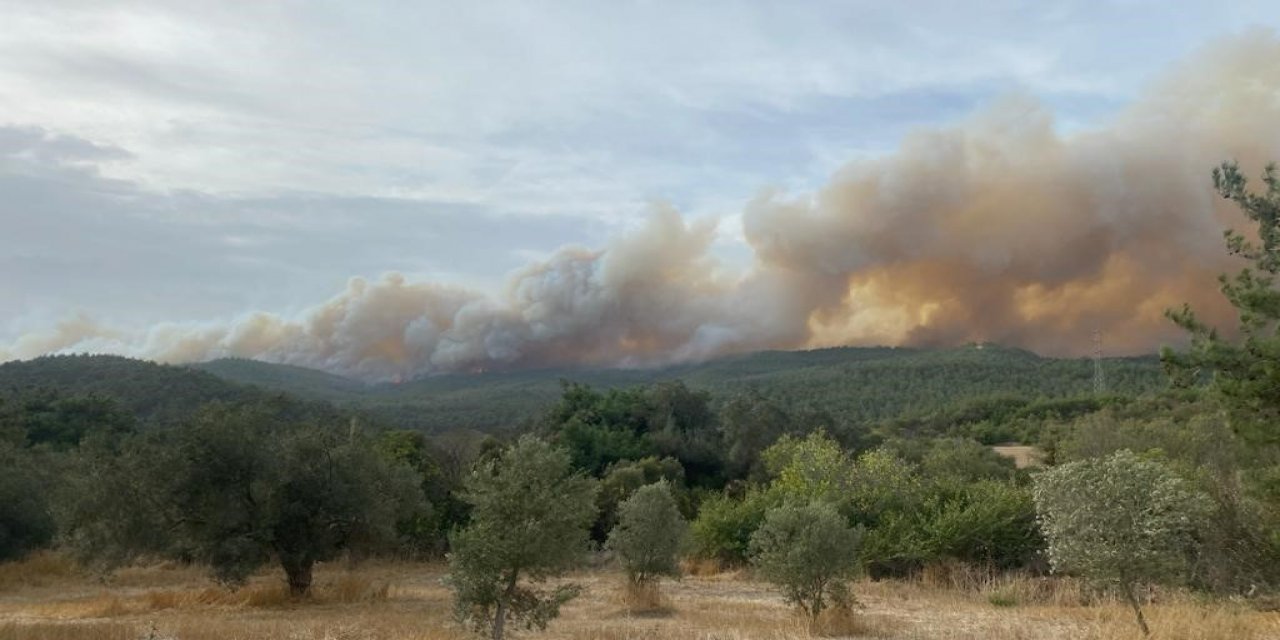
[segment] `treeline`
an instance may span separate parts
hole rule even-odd
[[[765,352],[715,359],[704,363],[651,370],[597,370],[569,369],[427,376],[397,384],[360,385],[338,377],[304,369],[242,360],[222,360],[194,366],[229,380],[359,409],[389,425],[438,433],[460,428],[496,431],[523,424],[555,403],[560,395],[559,379],[569,379],[600,389],[622,389],[681,380],[691,388],[711,393],[717,404],[754,388],[793,404],[816,407],[843,421],[869,424],[908,415],[925,415],[974,397],[1004,397],[1062,399],[1092,394],[1093,365],[1089,360],[1044,358],[1029,352],[992,345],[971,345],[952,349],[838,348],[798,352]],[[1159,390],[1168,385],[1155,357],[1110,358],[1103,362],[1109,390],[1120,396],[1132,396]]]
[[[741,394],[756,392],[784,404],[818,409],[839,421],[866,427],[903,418],[924,419],[975,401],[1064,402],[1092,396],[1092,363],[1087,360],[1043,358],[1029,352],[990,345],[972,345],[954,349],[843,348],[798,352],[767,352],[717,359],[705,363],[654,370],[557,370],[432,376],[397,384],[371,385],[300,367],[231,359],[187,366],[160,365],[113,355],[60,355],[0,364],[0,396],[52,389],[64,395],[93,395],[109,398],[139,419],[142,428],[171,426],[209,401],[244,402],[285,395],[317,407],[329,405],[387,427],[442,433],[462,429],[509,433],[527,425],[560,400],[560,379],[569,379],[602,390],[650,386],[678,380],[695,390],[711,393],[714,410]],[[1121,399],[1165,389],[1167,381],[1154,357],[1109,359],[1104,362],[1109,390]],[[993,432],[982,439],[1011,439]]]

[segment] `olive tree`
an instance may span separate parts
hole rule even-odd
[[[376,548],[396,541],[396,524],[407,513],[425,508],[417,478],[407,466],[391,463],[348,429],[293,422],[270,405],[213,405],[168,437],[129,441],[119,446],[86,449],[77,478],[70,479],[67,505],[61,510],[65,541],[83,557],[110,565],[121,563],[142,552],[195,560],[209,565],[220,582],[238,585],[263,564],[278,562],[294,597],[309,594],[314,565],[347,550]]]
[[[502,639],[508,616],[520,621],[528,628],[545,628],[548,621],[558,615],[559,607],[579,593],[576,585],[564,585],[547,591],[531,585],[562,573],[579,561],[589,547],[589,528],[596,516],[595,495],[597,488],[595,481],[573,473],[569,453],[532,436],[525,436],[500,454],[480,463],[465,482],[462,498],[472,506],[470,525],[452,534],[448,582],[455,593],[455,612],[459,619],[481,632],[489,632],[495,640]]]
[[[825,609],[832,607],[846,607],[853,603],[847,582],[856,572],[862,531],[850,527],[845,519],[829,504],[816,502],[805,505],[790,504],[768,511],[763,523],[750,538],[751,563],[762,577],[779,587],[788,601],[798,606],[814,622]]]
[[[678,555],[687,531],[687,524],[678,509],[667,482],[663,481],[643,486],[619,505],[619,521],[609,534],[607,544],[618,556],[633,587],[652,587],[661,576],[679,577]]]
[[[1096,582],[1116,586],[1129,603],[1144,634],[1150,633],[1142,612],[1137,590],[1144,584],[1177,582],[1185,576],[1193,549],[1195,529],[1209,508],[1207,499],[1160,463],[1143,459],[1126,449],[1106,457],[1073,462],[1041,472],[1035,479],[1034,496],[1040,526],[1047,539],[1049,560],[1055,571],[1077,574]]]

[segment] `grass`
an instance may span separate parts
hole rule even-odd
[[[661,582],[656,580],[638,584],[624,579],[620,584],[618,601],[620,606],[623,610],[632,615],[657,616],[671,615],[674,611],[674,607],[667,597],[662,593]]]
[[[688,576],[679,581],[663,581],[660,593],[628,594],[622,575],[595,569],[572,577],[586,589],[544,633],[519,632],[516,637],[555,640],[801,640],[815,637],[970,640],[1119,640],[1140,638],[1129,608],[1103,594],[1090,593],[1074,581],[990,574],[952,567],[933,569],[910,581],[859,582],[854,589],[860,606],[852,610],[827,612],[813,627],[784,604],[773,590],[742,572]],[[313,597],[303,600],[290,599],[279,576],[269,572],[256,576],[240,590],[213,587],[198,569],[161,565],[132,568],[105,584],[55,557],[36,557],[21,567],[0,564],[0,640],[268,640],[459,640],[472,637],[452,621],[450,594],[441,582],[443,566],[370,563],[351,568],[341,563],[318,567]],[[1255,611],[1243,603],[1210,601],[1164,592],[1146,610],[1158,640],[1257,640],[1280,637],[1280,614]]]
[[[21,561],[0,563],[0,594],[13,590],[47,586],[81,575],[80,569],[66,556],[50,551],[39,551],[29,555]]]

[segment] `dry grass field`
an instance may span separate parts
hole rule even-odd
[[[1023,469],[1042,466],[1045,456],[1045,452],[1037,447],[1021,445],[998,445],[991,447],[993,451],[1000,455],[1013,460],[1016,468]]]
[[[339,563],[319,568],[314,597],[302,602],[291,601],[275,574],[261,574],[238,592],[216,588],[196,569],[161,565],[123,570],[106,583],[84,574],[56,555],[39,555],[25,562],[0,566],[0,640],[252,640],[272,638],[291,640],[439,640],[471,637],[450,618],[450,593],[441,583],[444,567],[429,565],[368,563],[352,568]],[[768,587],[739,572],[692,576],[663,586],[666,607],[650,614],[627,609],[618,573],[597,570],[572,577],[587,588],[545,632],[514,634],[551,640],[786,640],[819,637],[984,640],[1120,639],[1140,637],[1128,609],[1114,602],[1091,602],[1086,592],[1072,582],[1040,579],[976,579],[939,572],[916,581],[861,582],[854,588],[862,607],[854,614],[826,621],[811,630]],[[1259,611],[1240,603],[1203,601],[1173,594],[1149,607],[1154,637],[1168,640],[1280,638],[1280,613]]]

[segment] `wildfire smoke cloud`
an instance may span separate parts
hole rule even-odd
[[[1280,40],[1270,33],[1254,33],[1206,50],[1165,78],[1104,126],[1068,135],[1059,132],[1048,109],[1029,97],[1011,96],[953,127],[912,132],[892,155],[843,167],[821,191],[795,199],[769,192],[754,199],[742,214],[744,235],[754,254],[754,264],[737,272],[712,256],[714,221],[687,221],[671,208],[658,208],[642,229],[616,238],[599,251],[569,248],[513,274],[500,297],[390,274],[377,281],[353,279],[344,291],[295,319],[260,312],[224,326],[159,325],[141,334],[110,331],[78,318],[46,334],[25,336],[0,353],[0,360],[60,351],[106,351],[176,362],[236,356],[307,366],[375,380],[442,371],[561,365],[647,366],[751,350],[857,344],[941,345],[987,340],[1055,355],[1076,355],[1090,348],[1090,333],[1101,329],[1112,353],[1149,351],[1180,336],[1162,312],[1188,301],[1212,322],[1229,326],[1233,315],[1216,290],[1216,275],[1236,267],[1223,250],[1221,231],[1243,222],[1212,190],[1208,170],[1223,160],[1236,159],[1251,172],[1280,155]]]

